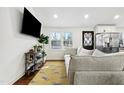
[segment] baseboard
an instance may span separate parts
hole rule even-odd
[[[12,85],[23,76],[24,76],[25,73],[22,73],[20,74],[14,79],[8,82],[8,85]],[[65,61],[63,60],[45,60],[48,61]]]
[[[22,73],[19,75],[14,79],[9,82],[8,85],[12,85],[23,76],[24,76],[25,73]]]
[[[48,61],[65,61],[63,60],[45,60]]]

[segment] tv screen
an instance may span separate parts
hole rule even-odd
[[[41,24],[29,11],[25,8],[24,7],[24,11],[23,20],[22,29],[21,33],[33,36],[38,38],[39,37],[40,37]]]

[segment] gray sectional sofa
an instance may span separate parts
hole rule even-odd
[[[111,85],[124,84],[124,70],[123,72],[124,64],[124,53],[117,53],[104,56],[91,56],[93,55],[85,56],[77,56],[76,53],[77,49],[73,48],[69,49],[66,49],[65,52],[65,57],[64,55],[65,61],[66,69],[69,81],[70,81],[70,84],[83,85],[99,85],[106,85],[110,84]]]

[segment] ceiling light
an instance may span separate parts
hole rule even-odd
[[[89,15],[87,14],[83,16],[85,17],[83,18],[88,19],[89,17]]]
[[[56,15],[55,13],[53,16],[54,19],[57,19],[58,17],[57,13]]]
[[[116,15],[115,14],[114,19],[116,19],[120,18],[120,15]]]

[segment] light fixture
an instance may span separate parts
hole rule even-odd
[[[57,13],[56,15],[55,13],[53,16],[54,19],[57,19],[58,17]]]
[[[119,16],[118,14],[114,16],[114,19],[119,19],[120,18],[120,14]]]
[[[86,13],[84,16],[85,19],[88,19],[89,17],[88,13],[87,15]]]

